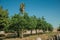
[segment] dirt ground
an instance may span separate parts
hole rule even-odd
[[[36,35],[33,35],[22,38],[8,38],[3,40],[36,40],[37,37],[39,37],[43,40],[45,40],[51,36],[57,34],[58,34],[58,33],[58,32],[54,32],[56,33],[53,32],[52,33],[48,33]],[[60,33],[60,31],[59,33],[59,35]]]

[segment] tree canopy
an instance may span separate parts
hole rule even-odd
[[[19,14],[14,14],[13,16],[9,17],[8,12],[8,10],[3,10],[3,9],[0,5],[0,30],[4,30],[4,31],[8,30],[12,30],[17,32],[18,36],[18,38],[20,33],[21,35],[20,36],[23,37],[23,31],[26,30],[31,30],[31,34],[32,34],[32,31],[35,30],[36,30],[36,34],[37,32],[37,30],[43,30],[43,32],[48,31],[46,30],[51,31],[53,30],[53,26],[45,20],[44,16],[43,15],[40,19],[40,16],[38,19],[35,15],[33,16],[29,16],[28,13],[24,12],[23,16]],[[24,5],[22,4],[23,7],[20,8],[23,8],[19,10],[23,13],[23,11],[24,7],[23,9]]]

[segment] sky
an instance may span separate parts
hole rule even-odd
[[[7,9],[8,9],[9,15],[10,16],[14,15],[15,13],[19,13],[20,4],[23,3],[25,4],[25,12],[27,12],[29,16],[33,16],[34,15],[39,18],[40,17],[44,16],[47,22],[51,23],[53,26],[54,28],[55,26],[55,28],[59,26],[60,22],[60,0],[0,0],[0,4],[3,8],[4,10]]]

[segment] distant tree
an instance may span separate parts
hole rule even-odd
[[[46,25],[47,29],[47,31],[53,31],[53,26],[49,23],[47,23],[47,27]]]
[[[39,18],[37,18],[37,24],[35,30],[36,28],[36,35],[37,33],[38,28],[40,31],[42,28],[41,19]]]
[[[37,33],[37,27],[36,29],[37,26],[37,20],[36,16],[33,16],[33,21],[34,25],[33,25],[35,30],[36,30],[36,35]]]
[[[41,20],[41,24],[43,32],[47,31],[46,30],[46,22],[44,16],[42,16]]]
[[[52,31],[53,30],[53,26],[49,23],[48,24],[44,17],[42,17],[42,29],[44,32],[47,31]]]
[[[0,30],[4,30],[8,25],[8,10],[3,10],[2,6],[0,6]]]
[[[27,30],[31,30],[31,35],[32,33],[32,31],[35,29],[36,25],[36,21],[35,16],[31,16],[33,17],[28,17],[30,18],[26,20],[28,20],[27,23],[27,27],[26,25]]]
[[[23,14],[24,16],[24,11],[25,5],[26,4],[22,3],[20,5],[20,10],[21,14]]]

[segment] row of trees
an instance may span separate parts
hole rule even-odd
[[[43,30],[43,32],[48,31],[52,31],[53,29],[52,25],[45,20],[44,16],[41,17],[43,18],[38,18],[35,16],[27,16],[29,15],[25,12],[24,11],[24,15],[19,14],[15,14],[11,17],[8,16],[8,10],[3,10],[3,9],[0,5],[0,30],[8,31],[11,30],[12,31],[13,30],[14,32],[15,30],[18,35],[16,36],[21,37],[23,37],[23,34],[24,30],[31,30],[31,34],[32,34],[32,31],[35,30],[36,30],[36,34],[37,34],[37,30]],[[22,13],[22,10],[21,11]]]

